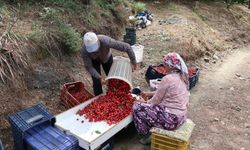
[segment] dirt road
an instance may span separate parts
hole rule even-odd
[[[192,136],[192,140],[191,149],[198,150],[196,149],[217,150],[228,150],[233,149],[250,150],[250,100],[250,47],[240,49],[229,55],[221,63],[211,66],[214,69],[202,72],[200,79],[199,84],[191,93],[189,111],[189,116],[196,124],[196,126]]]

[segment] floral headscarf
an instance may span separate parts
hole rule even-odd
[[[164,63],[169,65],[170,67],[170,68],[180,71],[182,80],[186,83],[187,87],[189,87],[188,73],[188,69],[184,61],[179,54],[175,52],[171,52],[166,55],[164,55],[163,60]]]

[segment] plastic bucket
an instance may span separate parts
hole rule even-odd
[[[134,44],[136,45],[131,46],[135,54],[136,60],[137,63],[141,63],[143,60],[143,54],[144,46],[143,46],[139,44]]]
[[[111,67],[108,75],[105,80],[113,79],[117,79],[122,80],[129,84],[129,85],[132,90],[132,70],[130,62],[131,61],[127,58],[119,56],[115,56],[117,57],[114,57],[112,66]]]

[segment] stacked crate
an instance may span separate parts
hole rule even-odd
[[[73,150],[78,149],[78,143],[77,139],[71,136],[65,134],[60,130],[54,127],[53,126],[55,122],[55,118],[42,104],[38,104],[34,106],[21,111],[14,114],[9,117],[9,121],[11,125],[13,138],[14,138],[14,146],[15,150],[25,150],[23,149],[32,150],[50,150],[54,149],[63,150]]]

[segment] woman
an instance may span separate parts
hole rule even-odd
[[[164,56],[163,61],[164,66],[166,71],[167,76],[164,76],[157,89],[155,92],[144,92],[141,94],[142,96],[133,106],[133,114],[135,126],[140,134],[145,137],[139,142],[146,144],[150,141],[150,135],[149,131],[152,127],[156,127],[168,130],[174,130],[176,129],[185,122],[187,113],[187,106],[189,99],[189,94],[188,89],[189,85],[188,78],[188,70],[186,65],[180,55],[174,52],[168,54]],[[148,97],[152,97],[151,99],[147,100]]]

